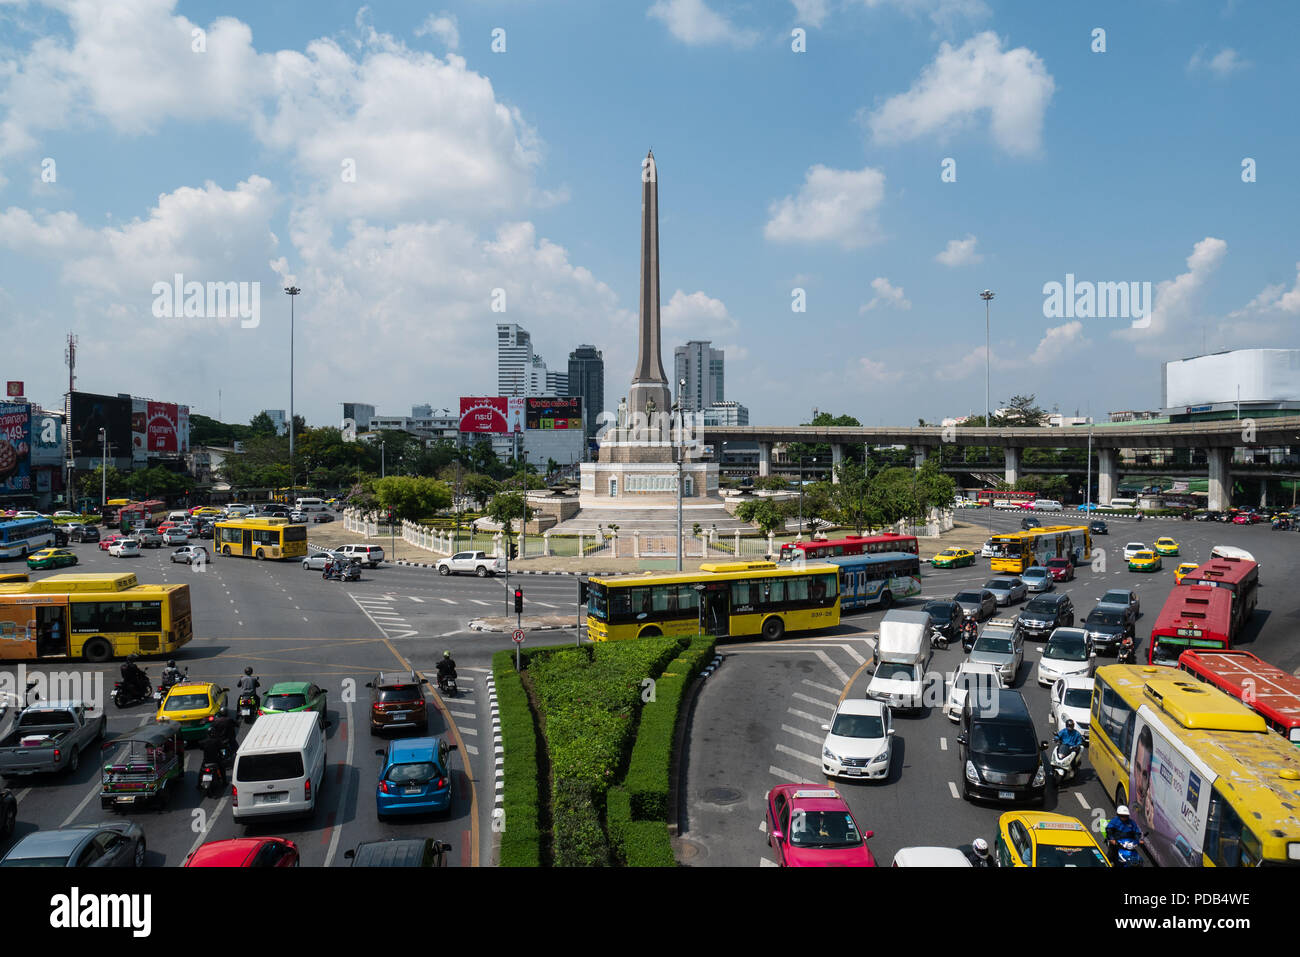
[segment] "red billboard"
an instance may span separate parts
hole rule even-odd
[[[507,412],[507,399],[503,397],[460,397],[460,418],[459,431],[471,433],[504,433],[508,431]]]
[[[7,380],[7,397],[22,397],[24,394],[24,381]]]
[[[163,452],[174,453],[178,451],[178,406],[174,404],[149,401],[147,405],[146,422],[147,448],[148,452]]]

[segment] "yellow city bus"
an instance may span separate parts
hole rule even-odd
[[[145,655],[169,655],[192,639],[192,614],[188,584],[140,585],[135,574],[94,573],[53,575],[34,582],[0,585],[0,660],[77,659],[98,662],[135,653]]]
[[[840,622],[839,574],[835,565],[817,563],[800,566],[760,561],[703,564],[698,572],[676,572],[589,579],[588,588],[588,634],[592,640],[605,641],[664,635],[694,635],[701,631],[720,636],[760,635],[773,641],[788,631],[802,631],[837,626]]]
[[[307,528],[305,524],[293,524],[284,517],[236,519],[215,523],[213,546],[219,554],[266,559],[283,559],[304,558],[307,553]]]
[[[1270,731],[1262,717],[1228,695],[1187,674],[1151,666],[1110,665],[1098,669],[1092,697],[1088,754],[1099,781],[1116,804],[1128,804],[1156,862],[1164,866],[1242,866],[1300,864],[1300,755],[1295,747]]]
[[[19,572],[15,573],[0,573],[0,584],[17,583],[24,583],[30,580],[29,574],[25,572]]]
[[[1019,532],[996,535],[991,538],[993,553],[990,560],[991,571],[1021,574],[1028,568],[1036,565],[1045,566],[1048,560],[1055,558],[1071,558],[1075,564],[1081,564],[1090,558],[1090,532],[1085,526],[1049,526]]]

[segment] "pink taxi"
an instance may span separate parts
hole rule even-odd
[[[876,862],[866,842],[874,833],[859,829],[848,807],[836,789],[814,784],[786,784],[772,789],[767,796],[766,826],[769,844],[774,851],[780,866],[838,866],[875,867]]]

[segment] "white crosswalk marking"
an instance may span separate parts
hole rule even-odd
[[[941,737],[940,739],[941,751],[948,751],[948,742],[946,737]]]
[[[809,713],[791,708],[788,708],[787,713],[791,714],[819,725],[829,720],[824,716],[820,717]]]
[[[447,598],[441,598],[440,596],[439,600],[445,603],[454,605],[458,603],[454,600]]]
[[[406,596],[411,600],[418,603],[424,603],[424,599],[414,596]]]
[[[448,712],[454,716],[459,718],[472,720],[476,718],[476,714],[471,712],[455,711],[448,708]]]
[[[955,799],[960,799],[960,794],[956,784],[950,781],[948,784],[950,790],[951,796]]]
[[[798,700],[821,707],[833,712],[836,708],[836,706],[797,692],[792,695],[794,699]]]
[[[797,775],[774,766],[769,766],[769,773],[786,782],[791,783],[801,782],[805,777],[801,775]]]
[[[471,755],[478,755],[478,749],[473,745],[467,743],[464,746],[466,752]],[[461,729],[463,734],[464,729]]]
[[[782,744],[775,745],[775,750],[781,753],[814,766],[820,769],[822,766],[820,759],[812,757]]]
[[[784,724],[780,726],[782,731],[796,736],[817,744],[822,745],[825,739],[824,736],[816,735]]]
[[[778,867],[779,865],[775,862],[763,856],[760,860],[760,867]]]
[[[827,692],[838,697],[843,688],[837,688],[812,681],[808,679],[803,679],[801,683],[819,690]]]
[[[483,606],[489,606],[496,603],[493,603],[477,599],[471,599],[474,603]]]
[[[818,651],[814,653],[830,671],[845,685],[849,684],[850,679],[849,675],[845,672],[831,659],[830,655],[823,651]]]

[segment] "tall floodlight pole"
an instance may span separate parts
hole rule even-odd
[[[672,405],[677,414],[677,551],[676,570],[680,572],[683,568],[683,462],[682,427],[683,421],[682,417],[681,400],[686,384],[686,378],[679,378],[678,401]]]
[[[106,515],[106,469],[107,447],[107,436],[106,429],[100,428],[99,432],[102,443],[101,472],[101,516]]]
[[[295,482],[294,441],[294,302],[301,289],[295,286],[288,286],[283,289],[290,296],[291,302],[290,370],[289,439],[290,479],[290,496],[294,493]]]
[[[987,289],[979,294],[986,304],[986,413],[985,428],[991,427],[991,407],[990,394],[991,372],[991,359],[989,303],[995,296],[993,292]]]
[[[1093,510],[1091,499],[1091,456],[1093,432],[1091,415],[1088,415],[1088,441],[1087,464],[1085,491],[1085,504],[1087,516],[1089,519]]]

